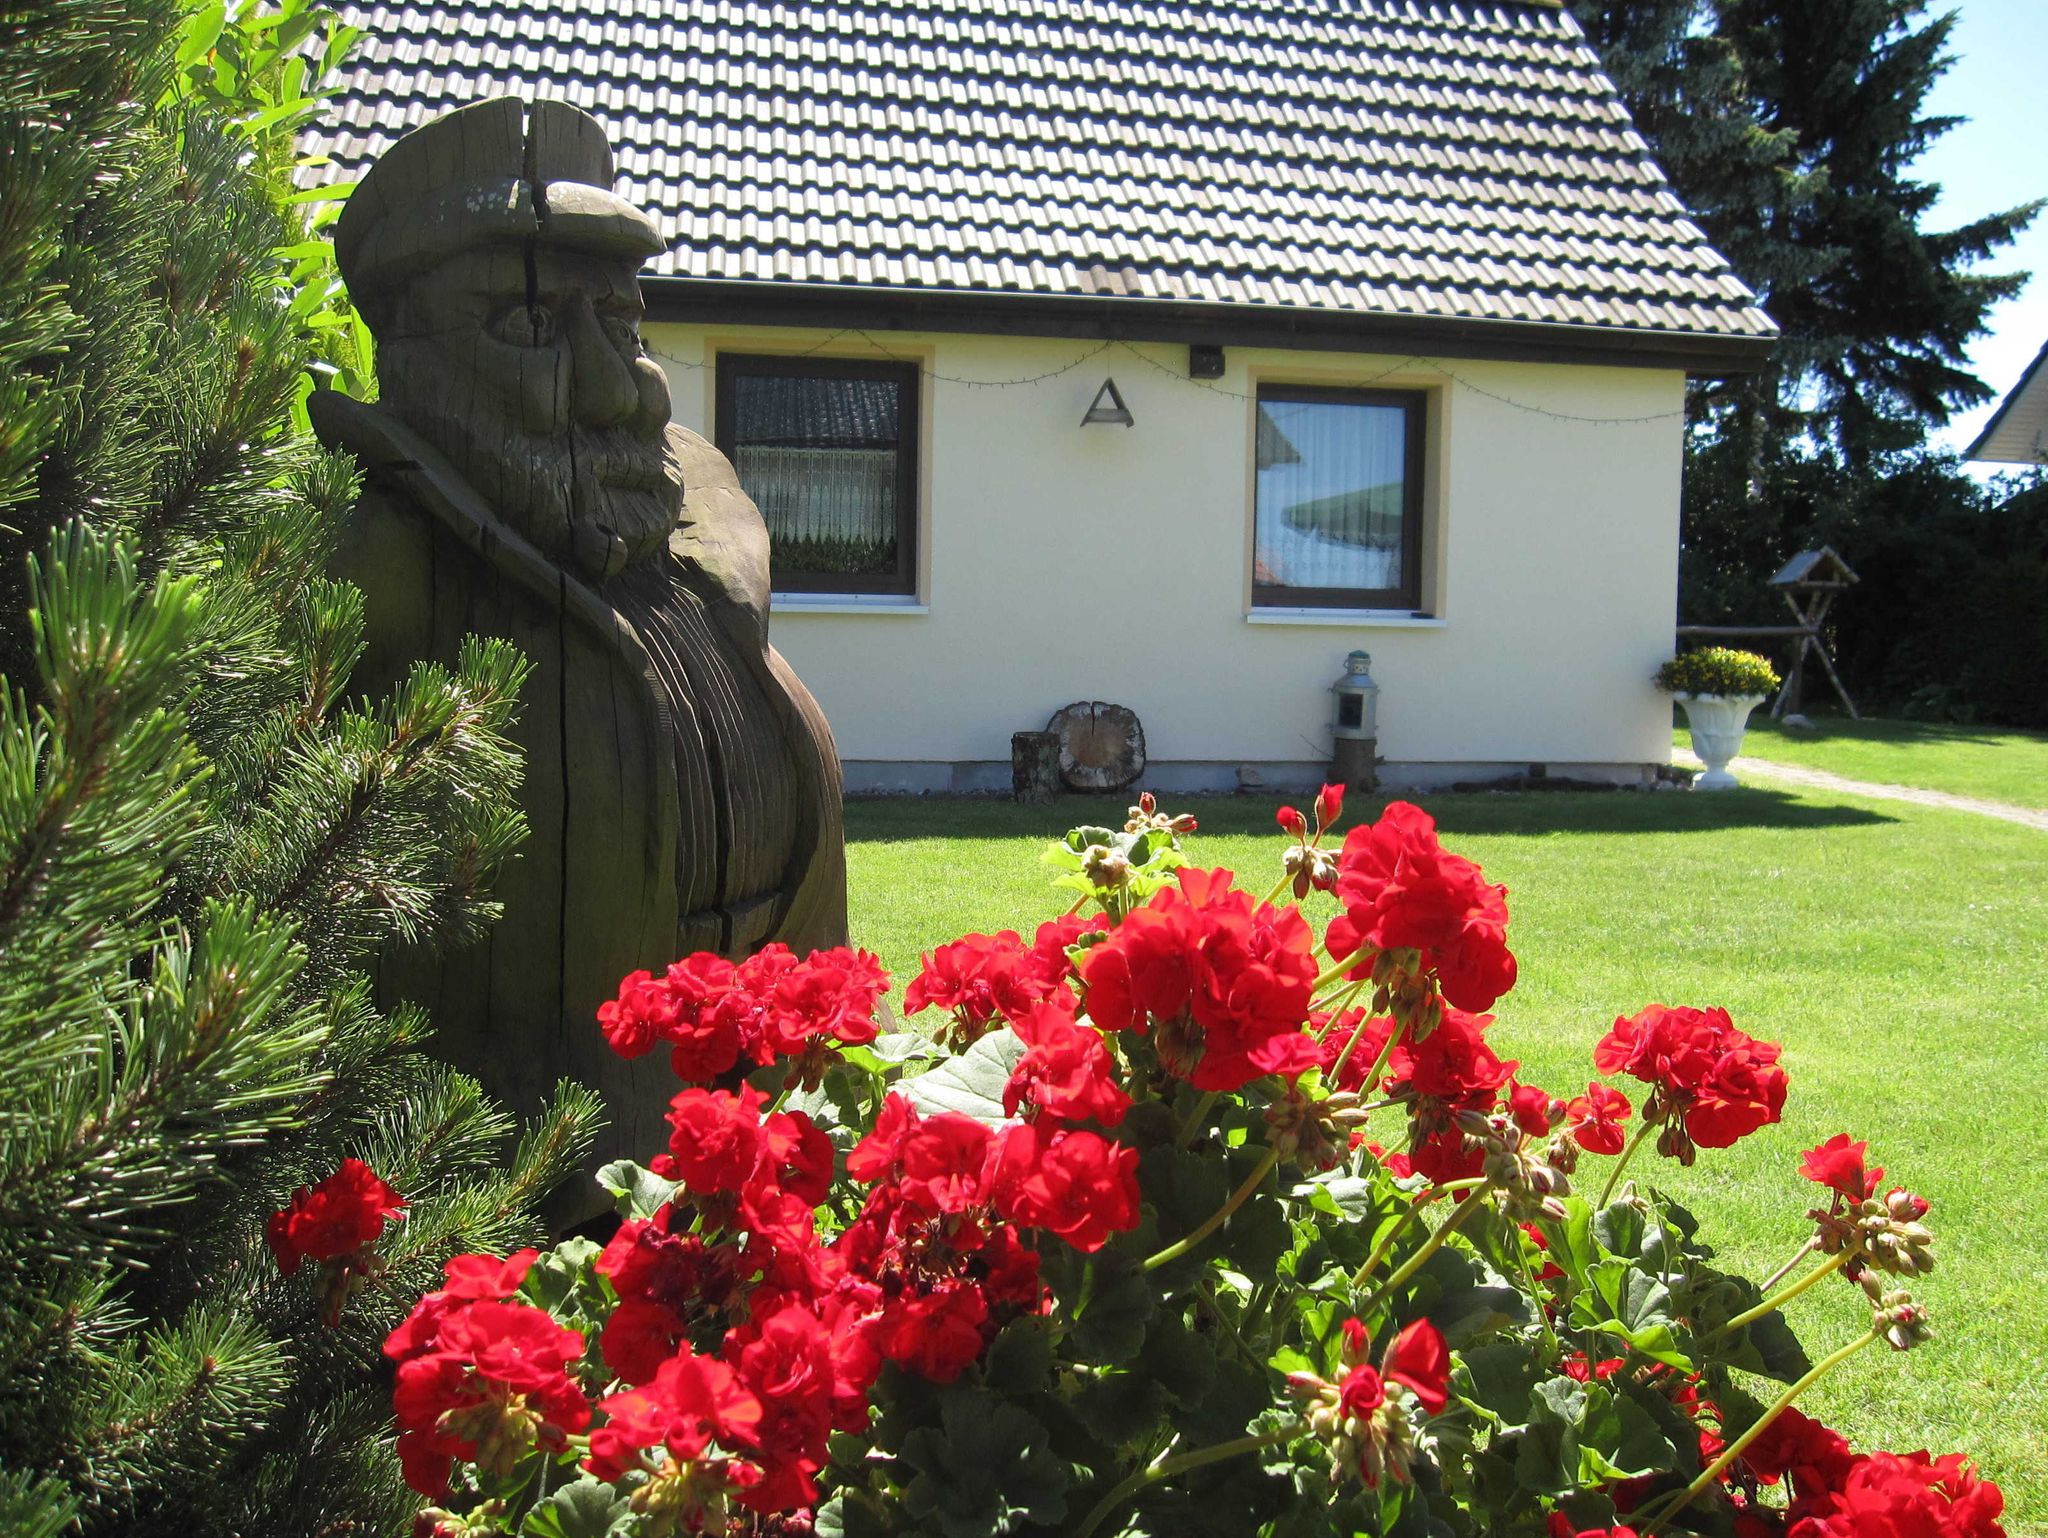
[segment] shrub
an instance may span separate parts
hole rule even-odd
[[[1682,653],[1660,666],[1654,680],[1658,687],[1669,692],[1729,696],[1765,695],[1778,688],[1781,678],[1768,660],[1753,652],[1726,648],[1702,648]]]
[[[934,1032],[878,1034],[879,967],[859,951],[694,958],[627,978],[599,1021],[613,1048],[632,1058],[663,1050],[680,1079],[666,1151],[604,1171],[623,1220],[609,1241],[459,1258],[389,1339],[401,1448],[427,1533],[873,1535],[1236,1538],[1360,1534],[1646,1535],[1664,1532],[1851,1538],[1881,1512],[1919,1532],[1997,1536],[2000,1495],[1960,1458],[1859,1452],[1793,1407],[1811,1383],[1858,1350],[1916,1348],[1928,1329],[1908,1286],[1934,1264],[1924,1200],[1891,1188],[1846,1133],[1805,1153],[1800,1169],[1818,1187],[1787,1264],[1762,1287],[1719,1269],[1689,1213],[1625,1171],[1649,1149],[1685,1164],[1778,1122],[1788,1085],[1776,1045],[1745,1035],[1721,1009],[1652,1005],[1619,1020],[1592,1052],[1599,1073],[1637,1082],[1640,1105],[1602,1078],[1560,1095],[1521,1082],[1490,1041],[1493,1005],[1515,984],[1504,891],[1439,844],[1428,816],[1402,803],[1325,849],[1342,793],[1329,787],[1310,816],[1285,808],[1282,873],[1264,902],[1185,860],[1178,838],[1193,827],[1142,800],[1124,830],[1078,829],[1050,853],[1083,898],[1036,934],[973,935],[928,954],[904,1006],[942,1017]],[[1864,1323],[1853,1342],[1814,1365],[1783,1322],[1782,1303],[1825,1285]],[[1332,891],[1342,910],[1318,935],[1286,894]]]

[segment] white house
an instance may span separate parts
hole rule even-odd
[[[408,126],[488,94],[563,97],[610,127],[625,193],[669,225],[676,244],[646,269],[644,343],[669,372],[677,420],[718,440],[768,518],[776,549],[774,638],[827,709],[853,788],[977,788],[1008,784],[1009,739],[1074,700],[1114,700],[1140,716],[1158,788],[1230,785],[1247,765],[1276,785],[1315,782],[1329,762],[1334,681],[1354,648],[1370,650],[1387,778],[1418,784],[1528,768],[1632,779],[1670,758],[1670,709],[1649,678],[1673,645],[1684,380],[1756,367],[1776,331],[1670,192],[1572,19],[1555,4],[1486,0],[1032,0],[775,4],[762,0],[415,0],[341,7],[366,35],[317,147],[350,176]]]
[[[2006,395],[1963,457],[1975,462],[2032,465],[2048,464],[2048,344],[2044,344],[2010,392]]]

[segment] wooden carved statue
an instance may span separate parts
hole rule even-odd
[[[670,420],[666,377],[640,347],[638,267],[665,244],[652,220],[612,192],[613,159],[599,123],[567,104],[495,99],[446,115],[399,140],[354,191],[334,232],[340,269],[376,338],[380,403],[316,394],[313,420],[324,442],[354,452],[367,477],[340,566],[366,593],[368,651],[359,678],[383,686],[421,657],[451,660],[466,633],[507,636],[533,663],[519,727],[531,836],[500,886],[506,915],[483,942],[446,958],[394,951],[380,963],[379,992],[431,1008],[439,1051],[516,1109],[529,1110],[565,1075],[602,1092],[610,1122],[601,1153],[642,1155],[666,1143],[662,1114],[675,1087],[659,1054],[630,1064],[610,1054],[594,1015],[625,973],[704,949],[739,957],[777,939],[802,952],[846,939],[840,770],[827,723],[810,695],[768,642],[768,544],[764,523],[722,454]]]

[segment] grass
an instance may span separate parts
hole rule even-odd
[[[1815,716],[1817,731],[1788,730],[1760,710],[1752,716],[1743,756],[1826,771],[1869,782],[1912,786],[2036,809],[2048,809],[2048,733],[1875,719],[1856,721],[1843,716]],[[1689,739],[1682,722],[1674,728],[1674,743],[1687,747]]]
[[[1870,1139],[1873,1159],[1932,1201],[1940,1266],[1918,1291],[1934,1311],[1939,1338],[1914,1353],[1865,1352],[1824,1383],[1811,1407],[1864,1448],[1967,1450],[2005,1490],[2012,1533],[2048,1538],[2048,1336],[2039,1323],[2037,1279],[2048,1272],[2048,1170],[2035,1143],[2045,1034],[2039,959],[2048,953],[2048,843],[2039,832],[1987,818],[1885,802],[1748,789],[1715,795],[1566,793],[1427,797],[1448,844],[1508,884],[1521,983],[1500,1005],[1496,1049],[1522,1059],[1526,1078],[1568,1094],[1590,1076],[1590,1047],[1617,1014],[1654,1002],[1725,1005],[1745,1030],[1783,1042],[1792,1090],[1783,1123],[1683,1170],[1666,1163],[1652,1177],[1701,1216],[1704,1235],[1752,1276],[1771,1272],[1804,1238],[1812,1188],[1797,1176],[1798,1152],[1841,1130]],[[854,803],[847,811],[854,933],[907,982],[921,950],[973,929],[1029,928],[1064,907],[1036,856],[1069,823],[1122,821],[1123,805],[1074,799],[1041,811],[990,801],[905,799]],[[1256,892],[1274,879],[1280,846],[1268,803],[1218,798],[1190,804],[1205,824],[1189,847],[1198,863],[1231,867]],[[1847,1284],[1818,1288],[1792,1306],[1793,1319],[1815,1357],[1859,1333],[1869,1318],[1860,1293]]]

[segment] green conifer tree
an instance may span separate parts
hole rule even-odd
[[[1681,612],[1687,620],[1777,623],[1784,617],[1763,581],[1788,555],[1817,541],[1870,473],[1991,391],[1967,371],[1963,348],[1983,330],[1990,306],[2019,289],[2025,274],[1980,274],[1974,265],[2006,246],[2040,207],[2031,204],[1945,232],[1923,228],[1939,189],[1912,179],[1909,165],[1953,120],[1925,116],[1925,98],[1944,68],[1952,17],[1927,18],[1924,0],[1568,0],[1675,189],[1783,330],[1775,356],[1758,374],[1693,386],[1683,499]]]
[[[509,1247],[537,1234],[530,1207],[580,1156],[596,1111],[587,1094],[565,1087],[516,1142],[508,1115],[421,1050],[427,1024],[416,1012],[378,1013],[357,968],[390,935],[457,943],[490,919],[489,883],[524,831],[511,797],[520,766],[506,739],[524,664],[501,643],[472,642],[454,670],[421,664],[389,700],[349,701],[346,680],[360,648],[361,594],[322,575],[333,533],[353,494],[351,471],[291,427],[331,300],[289,286],[306,237],[283,176],[320,18],[300,1],[187,8],[180,0],[0,0],[0,638],[7,676],[0,692],[0,1533],[293,1534],[395,1531],[411,1510],[391,1455],[379,1342],[454,1249]],[[363,1158],[411,1201],[381,1246],[391,1266],[331,1328],[318,1322],[312,1268],[284,1280],[263,1241],[266,1217],[349,1155]]]

